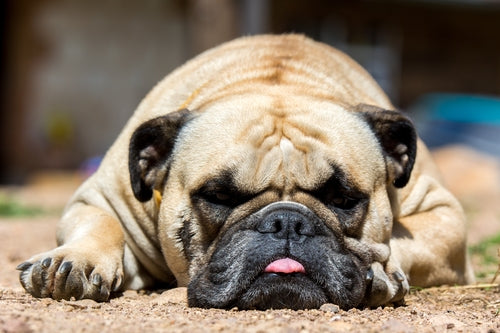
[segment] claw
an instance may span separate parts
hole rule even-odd
[[[70,262],[64,262],[59,268],[58,272],[62,274],[65,274],[71,271],[72,267],[72,263]]]
[[[46,268],[50,267],[50,266],[52,262],[52,258],[49,257],[49,258],[44,259],[41,263],[42,268],[46,269]]]
[[[401,272],[397,271],[393,273],[393,277],[399,284],[398,290],[397,291],[393,298],[393,304],[396,306],[400,306],[405,304],[404,297],[408,291],[404,289],[403,283],[405,279],[404,275]]]
[[[398,271],[397,271],[393,273],[393,276],[396,281],[400,282],[400,283],[404,281],[404,276]]]
[[[29,262],[24,262],[20,264],[16,267],[16,270],[23,271],[32,266],[33,264]]]
[[[374,277],[374,273],[372,268],[370,268],[367,272],[366,276],[366,280],[368,283],[372,282]]]
[[[96,286],[100,286],[102,282],[102,278],[100,274],[95,274],[92,278],[92,284]]]
[[[122,283],[123,277],[121,275],[117,275],[113,281],[111,287],[111,291],[116,292],[120,289]]]
[[[372,289],[374,277],[374,272],[372,268],[370,267],[367,272],[365,277],[366,281],[365,298],[364,296],[365,301],[360,304],[361,309],[370,305],[368,301],[372,292]]]

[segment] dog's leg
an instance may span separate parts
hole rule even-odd
[[[58,247],[50,251],[36,255],[27,261],[19,265],[21,285],[35,297],[51,297],[55,299],[69,299],[73,297],[77,299],[89,298],[98,301],[105,301],[109,298],[110,292],[118,290],[123,283],[124,234],[118,221],[108,213],[98,208],[80,203],[72,205],[63,217],[59,225],[58,234]]]
[[[423,287],[447,284],[466,284],[474,282],[474,276],[468,259],[466,245],[466,224],[464,215],[460,205],[454,197],[433,178],[426,175],[422,175],[410,193],[404,199],[401,206],[400,217],[395,221],[391,241],[391,256],[400,263],[403,270],[408,277],[411,285]]]
[[[447,284],[463,284],[472,283],[474,279],[466,252],[466,240],[465,220],[460,206],[454,197],[433,178],[428,176],[421,176],[419,182],[403,203],[400,217],[395,220],[390,243],[391,254],[387,263],[383,264],[377,262],[372,265],[367,301],[369,306],[375,306],[402,301],[410,286],[426,287]]]
[[[402,301],[410,286],[425,287],[446,284],[469,284],[474,282],[474,275],[466,251],[466,223],[462,208],[454,196],[441,185],[439,173],[431,161],[430,154],[424,146],[419,145],[419,155],[410,182],[406,187],[399,190],[395,197],[396,204],[399,208],[395,218],[390,242],[391,256],[386,264],[374,263],[369,274],[369,288],[367,292],[367,305],[375,306]]]

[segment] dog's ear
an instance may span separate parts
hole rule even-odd
[[[129,168],[131,184],[135,197],[142,202],[148,201],[152,197],[154,188],[168,172],[169,162],[176,140],[181,128],[192,118],[192,112],[186,109],[174,112],[146,121],[136,129],[131,138],[129,148]]]
[[[399,112],[386,110],[374,106],[366,105],[358,105],[357,109],[366,120],[377,137],[386,157],[386,161],[389,177],[395,187],[401,188],[405,186],[409,181],[416,157],[417,134],[415,129],[411,120]]]

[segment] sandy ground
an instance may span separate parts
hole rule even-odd
[[[73,301],[56,301],[48,299],[37,299],[25,293],[18,283],[18,275],[15,266],[31,255],[55,247],[54,233],[59,211],[78,182],[78,178],[56,177],[52,176],[47,179],[39,176],[28,188],[12,189],[0,189],[0,194],[8,195],[29,204],[43,205],[52,213],[30,218],[0,218],[0,332],[162,332],[166,331],[195,332],[403,332],[500,332],[500,288],[497,284],[489,287],[446,287],[412,291],[407,297],[405,306],[360,310],[343,311],[332,305],[325,306],[318,310],[297,311],[283,310],[256,311],[208,310],[187,307],[185,289],[180,288],[166,291],[142,292],[128,291],[106,303],[97,303],[91,300]],[[469,218],[470,242],[475,243],[500,232],[500,179],[497,161],[457,148],[451,148],[436,153],[436,158],[446,175],[445,180],[466,206]],[[479,282],[489,282],[490,276]],[[476,269],[480,269],[479,262],[475,262]]]

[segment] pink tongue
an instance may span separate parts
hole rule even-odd
[[[285,259],[281,259],[274,261],[267,266],[264,271],[266,273],[297,273],[295,272],[301,273],[305,273],[305,270],[302,264],[292,259],[288,258],[283,258]]]

